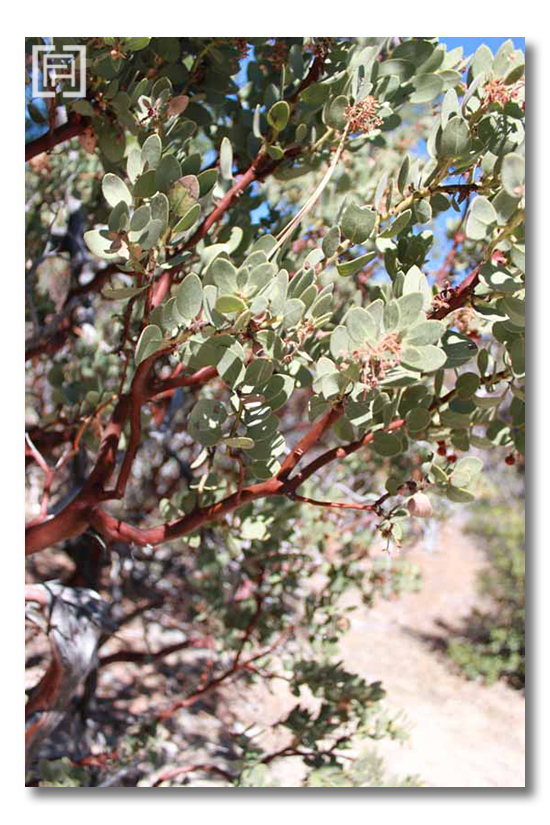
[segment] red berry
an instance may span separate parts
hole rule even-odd
[[[437,451],[437,454],[441,456],[446,456],[446,449],[444,446],[440,446]]]
[[[456,462],[457,461],[457,457],[456,454],[451,454],[447,456],[447,460],[452,463]]]
[[[505,459],[505,463],[508,465],[514,465],[516,462],[515,458],[513,454],[509,454]]]

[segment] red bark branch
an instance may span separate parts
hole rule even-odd
[[[294,493],[299,486],[312,475],[327,464],[336,459],[342,459],[355,452],[372,441],[375,434],[373,431],[369,431],[360,439],[347,445],[339,446],[327,451],[312,461],[301,471],[287,482],[285,486],[285,494]],[[401,428],[405,423],[405,419],[396,419],[387,427],[382,431],[389,432]]]
[[[278,475],[279,479],[284,480],[288,477],[305,453],[318,443],[323,435],[344,413],[344,408],[342,404],[338,404],[333,407],[324,415],[319,420],[298,443],[292,450],[284,461]]]
[[[178,387],[200,386],[207,383],[218,375],[216,367],[209,366],[201,368],[191,375],[180,375],[155,382],[152,387],[151,392],[148,398],[156,401],[172,395]]]
[[[73,114],[65,124],[35,140],[28,143],[25,147],[25,163],[40,153],[51,151],[55,146],[80,134],[85,130],[88,124],[88,120],[81,118],[78,114]]]
[[[140,364],[133,378],[129,401],[131,431],[128,445],[119,474],[115,489],[115,498],[122,498],[131,472],[132,465],[138,450],[141,436],[141,409],[146,399],[147,382],[155,359],[153,355]]]
[[[209,681],[197,689],[187,697],[179,700],[159,714],[159,721],[164,722],[172,716],[175,711],[182,707],[189,707],[196,703],[202,695],[214,689],[228,679],[243,671],[250,670],[252,663],[272,653],[284,640],[291,632],[293,628],[287,627],[268,648],[250,657],[245,661],[240,663],[237,656],[230,667],[219,676]]]
[[[339,404],[329,410],[310,430],[293,449],[284,461],[280,471],[275,477],[243,489],[239,488],[236,493],[209,507],[200,508],[174,522],[145,529],[137,528],[111,516],[100,508],[96,508],[91,518],[92,525],[106,537],[112,540],[131,541],[141,546],[150,545],[154,546],[189,533],[206,523],[220,518],[229,512],[253,500],[274,495],[284,495],[295,490],[298,484],[286,481],[290,473],[305,454],[320,441],[323,435],[344,412],[343,406]]]
[[[155,653],[151,653],[147,651],[122,650],[112,654],[100,657],[98,665],[100,668],[118,662],[147,663],[163,658],[173,653],[193,646],[192,640],[185,640],[184,642],[176,643],[161,649]]]
[[[108,539],[133,542],[139,546],[149,545],[154,546],[182,536],[197,529],[202,525],[218,519],[240,506],[254,500],[274,495],[285,495],[284,483],[275,477],[244,489],[240,493],[236,492],[217,503],[204,508],[200,508],[180,519],[173,522],[144,529],[137,528],[110,515],[98,507],[94,508],[90,516],[90,523]]]
[[[94,469],[80,492],[61,513],[38,524],[32,523],[26,526],[26,555],[35,553],[53,544],[78,535],[84,531],[93,518],[102,524],[105,535],[112,537],[124,533],[133,536],[132,540],[141,545],[152,543],[156,544],[169,539],[161,537],[151,542],[148,536],[150,531],[141,531],[114,519],[101,511],[92,512],[99,502],[110,499],[118,499],[123,496],[139,443],[141,431],[141,405],[155,395],[156,390],[164,391],[164,383],[158,382],[154,389],[148,386],[149,373],[155,360],[161,353],[155,353],[139,365],[134,377],[130,393],[120,397],[109,424],[105,430]],[[111,491],[105,491],[105,486],[114,471],[119,441],[129,414],[131,415],[131,435],[115,489]],[[189,376],[177,376],[178,386],[189,386],[204,383],[216,374],[215,368],[206,367]],[[159,537],[164,528],[154,528],[154,538]],[[185,529],[175,534],[181,535],[189,530]],[[169,530],[168,535],[175,537]]]
[[[276,495],[293,495],[298,487],[315,472],[334,460],[344,458],[371,442],[375,433],[371,431],[357,441],[327,451],[313,461],[294,477],[286,480],[281,477],[282,469],[275,477],[243,489],[208,507],[198,509],[180,519],[173,522],[144,529],[140,529],[110,515],[98,507],[94,509],[89,522],[105,537],[112,540],[133,542],[139,546],[149,545],[153,546],[175,539],[195,530],[202,525],[218,519],[241,506],[251,501]],[[326,430],[327,414],[318,424],[318,436],[316,441],[308,438],[309,434],[300,443],[308,439],[309,450]],[[396,419],[384,431],[389,432],[404,426],[405,419]],[[294,467],[304,453],[299,454],[294,452]],[[366,506],[356,509],[368,509]],[[323,421],[325,426],[320,426]]]
[[[124,395],[119,398],[110,422],[105,429],[95,466],[83,488],[82,495],[87,493],[92,494],[91,503],[95,500],[93,496],[94,493],[102,492],[116,465],[116,458],[119,441],[130,410],[130,395]]]
[[[80,535],[89,525],[90,508],[100,500],[103,492],[103,487],[114,470],[119,440],[129,411],[129,396],[122,396],[116,406],[110,423],[107,427],[101,444],[95,466],[86,483],[78,495],[57,515],[38,524],[31,524],[26,527],[26,556],[56,543]]]
[[[89,523],[89,504],[81,500],[76,499],[57,515],[40,523],[26,527],[25,544],[25,554],[29,555],[44,549],[54,544],[77,536],[86,530]]]
[[[186,250],[192,248],[201,240],[205,237],[212,225],[221,219],[225,213],[248,186],[256,179],[258,172],[258,165],[263,157],[263,153],[259,153],[254,160],[248,169],[225,195],[218,205],[211,211],[184,246]]]

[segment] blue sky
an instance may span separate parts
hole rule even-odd
[[[465,55],[473,54],[478,47],[483,43],[487,45],[491,50],[495,54],[501,44],[510,38],[513,41],[515,48],[525,49],[525,37],[443,37],[439,36],[440,41],[446,44],[448,50],[463,46]]]

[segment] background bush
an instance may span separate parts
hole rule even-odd
[[[523,500],[514,495],[503,497],[494,485],[473,507],[473,515],[466,528],[483,542],[488,558],[488,566],[479,576],[479,590],[491,603],[486,610],[476,609],[467,620],[463,638],[451,640],[448,653],[470,679],[480,678],[489,684],[503,678],[514,688],[523,689],[525,685],[525,522]]]

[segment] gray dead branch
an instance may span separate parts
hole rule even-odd
[[[41,626],[48,636],[51,652],[51,660],[46,673],[32,692],[26,707],[26,771],[30,769],[39,755],[40,746],[58,727],[71,710],[72,700],[79,692],[88,676],[97,666],[98,643],[105,633],[112,633],[113,627],[108,604],[102,600],[96,591],[85,588],[72,588],[64,586],[56,581],[28,587],[27,600],[40,603],[40,611],[31,608],[29,618]]]

